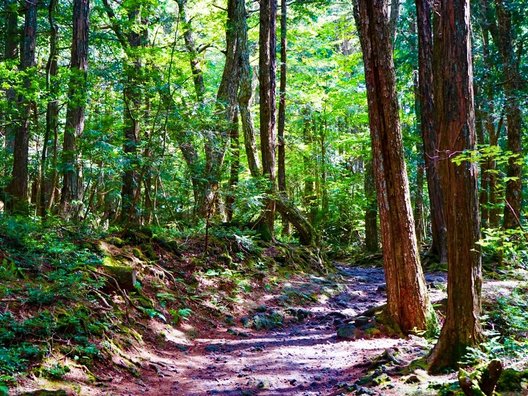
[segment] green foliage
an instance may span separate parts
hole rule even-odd
[[[45,367],[41,369],[41,373],[46,377],[52,379],[58,380],[62,379],[65,375],[71,371],[69,367],[64,365],[58,364],[58,363],[50,367]]]
[[[64,347],[68,353],[87,364],[91,363],[99,354],[98,348],[88,340],[92,337],[102,335],[108,328],[105,317],[91,311],[89,307],[91,290],[96,290],[102,286],[101,280],[93,278],[90,271],[102,262],[99,256],[86,246],[84,240],[88,235],[71,233],[58,223],[52,222],[46,224],[30,219],[0,216],[0,239],[3,251],[7,254],[0,272],[3,285],[0,289],[0,296],[4,298],[14,296],[18,299],[10,307],[24,307],[24,315],[17,315],[18,310],[4,312],[0,314],[0,375],[15,376],[28,370],[51,351],[52,340],[60,340],[56,344],[67,343]],[[45,371],[45,375],[55,378],[61,377],[67,368],[57,366]]]
[[[169,312],[172,318],[172,322],[174,325],[178,325],[182,322],[188,320],[192,314],[192,310],[189,308],[182,308],[178,309],[169,309]]]

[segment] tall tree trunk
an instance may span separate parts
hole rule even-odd
[[[314,135],[316,134],[317,124],[314,114],[311,113],[309,108],[306,106],[304,118],[303,137],[303,142],[307,149],[303,154],[303,166],[304,186],[303,199],[307,214],[310,223],[314,225],[318,210],[315,180],[314,172],[312,162],[314,155],[313,149]]]
[[[122,205],[120,221],[130,225],[137,225],[140,221],[140,210],[139,206],[141,195],[141,182],[139,172],[140,165],[139,156],[140,152],[138,148],[140,144],[141,120],[143,112],[143,92],[141,88],[144,77],[144,68],[142,50],[145,49],[148,24],[143,18],[140,4],[135,4],[127,11],[128,21],[132,25],[127,33],[126,38],[129,50],[127,63],[124,68],[125,74],[125,80],[123,90],[123,94],[125,106],[124,123],[124,142],[123,147],[126,161],[123,176],[121,194]]]
[[[226,200],[226,207],[227,221],[231,222],[233,218],[235,198],[236,196],[236,187],[239,181],[240,159],[240,143],[239,128],[238,117],[236,114],[235,116],[230,133],[231,157],[229,187],[228,194]]]
[[[392,45],[394,45],[395,39],[396,39],[397,29],[397,23],[399,18],[400,4],[400,0],[389,0],[390,4],[390,17],[389,21],[390,27],[390,33]]]
[[[57,79],[58,69],[58,26],[55,20],[55,14],[58,0],[50,0],[48,8],[48,20],[50,25],[49,54],[46,69],[46,89],[50,96],[50,99],[47,104],[46,115],[46,126],[41,157],[40,182],[41,181],[39,202],[37,211],[39,215],[45,217],[48,209],[51,198],[54,194],[53,176],[51,180],[47,177],[48,167],[49,144],[51,140],[55,141],[55,138],[58,134],[59,108],[58,99],[59,87]],[[52,172],[57,172],[54,168]],[[52,148],[57,149],[54,145]]]
[[[187,0],[176,0],[178,7],[180,21],[182,25],[185,45],[187,51],[189,55],[190,64],[197,100],[200,104],[203,103],[205,94],[205,86],[203,74],[199,57],[201,51],[196,45],[190,19],[188,17],[186,11]]]
[[[67,217],[76,211],[74,201],[80,200],[79,169],[77,161],[77,140],[82,134],[84,130],[86,98],[87,94],[88,41],[89,17],[89,0],[73,0],[73,31],[71,55],[71,75],[68,95],[69,99],[67,110],[63,146],[63,183],[61,197],[61,209],[62,215]]]
[[[440,263],[447,263],[447,242],[445,216],[444,216],[441,185],[438,173],[438,145],[434,120],[434,105],[432,59],[433,54],[432,31],[432,0],[416,0],[419,56],[419,77],[418,81],[419,89],[420,121],[424,152],[424,157],[430,205],[432,241],[430,252],[438,257]]]
[[[503,228],[514,228],[520,225],[522,202],[522,141],[521,137],[522,123],[522,118],[520,106],[520,98],[521,78],[516,54],[514,48],[512,29],[512,15],[509,3],[505,4],[503,0],[495,0],[497,17],[498,37],[497,46],[501,55],[504,81],[504,90],[506,101],[507,146],[513,155],[509,160],[507,170],[508,180],[506,186]]]
[[[489,33],[487,29],[483,27],[483,31],[482,42],[484,63],[487,70],[484,86],[486,97],[485,101],[487,108],[483,110],[484,127],[487,132],[490,146],[498,146],[498,142],[503,122],[503,116],[501,116],[496,127],[494,120],[494,111],[495,89],[493,82],[491,80],[491,74],[494,67],[494,62],[489,50]],[[487,211],[482,214],[483,221],[488,221],[483,225],[495,228],[499,227],[500,219],[500,212],[501,212],[497,182],[497,162],[495,156],[491,155],[481,169],[483,181],[481,186],[481,190],[487,189]]]
[[[255,137],[255,131],[252,117],[250,109],[253,93],[253,75],[250,63],[250,51],[248,43],[248,37],[247,14],[244,3],[244,15],[240,24],[239,37],[240,61],[240,85],[238,99],[240,116],[244,138],[244,142],[248,165],[250,172],[253,177],[259,177],[261,173],[257,152]]]
[[[275,101],[276,73],[276,24],[277,4],[277,0],[260,0],[259,58],[260,107],[260,132],[262,163],[263,173],[269,180],[268,199],[266,200],[264,218],[262,223],[263,237],[270,240],[273,239],[273,235],[275,212],[275,201],[273,197],[275,190],[275,148],[276,144],[275,125],[275,114],[276,106]]]
[[[421,159],[417,165],[416,183],[416,187],[414,193],[414,212],[415,228],[416,232],[417,242],[419,249],[425,237],[424,210],[424,203],[423,190],[424,176],[425,166]]]
[[[280,75],[279,98],[278,121],[277,137],[278,137],[278,191],[282,194],[286,194],[286,167],[285,163],[286,159],[285,148],[285,138],[284,138],[286,118],[286,95],[287,73],[287,0],[281,0],[280,37]],[[284,217],[283,220],[283,230],[287,235],[289,232],[289,224]]]
[[[455,367],[468,348],[479,344],[482,338],[482,330],[480,325],[481,255],[477,243],[480,237],[480,228],[477,180],[478,176],[477,165],[471,161],[464,161],[458,165],[453,162],[454,156],[466,150],[476,150],[476,143],[472,65],[470,35],[470,8],[469,0],[447,0],[440,2],[436,10],[433,59],[435,108],[435,122],[438,129],[438,155],[440,159],[440,175],[444,196],[444,204],[448,242],[448,297],[446,319],[439,339],[429,359],[429,371],[438,373],[448,367]]]
[[[19,124],[17,127],[14,142],[14,151],[12,177],[7,189],[8,198],[6,204],[6,209],[10,212],[23,214],[28,213],[28,172],[29,150],[30,119],[32,112],[36,105],[26,95],[20,95],[18,99],[19,119]],[[38,0],[29,2],[25,2],[25,17],[24,28],[21,45],[21,60],[20,67],[21,71],[29,73],[29,69],[36,66],[35,54],[36,44],[37,14],[37,10]],[[31,77],[27,74],[24,79],[25,90],[31,90]]]
[[[5,39],[4,58],[6,62],[11,63],[11,67],[17,60],[19,55],[20,35],[18,27],[18,10],[19,4],[18,0],[6,0],[6,24]],[[16,108],[16,94],[14,88],[8,88],[6,92],[7,108],[8,107],[5,132],[5,148],[8,153],[12,154],[14,150],[14,143],[16,131],[11,115],[12,111],[8,110]]]
[[[202,183],[199,200],[198,213],[203,217],[211,218],[216,212],[216,205],[219,200],[218,193],[219,184],[222,174],[222,168],[229,140],[229,135],[233,128],[238,110],[237,105],[240,77],[241,52],[239,45],[239,35],[245,16],[245,4],[243,0],[228,0],[226,31],[226,59],[221,81],[217,92],[216,111],[217,122],[215,130],[207,133],[204,146],[205,152],[205,169],[202,179],[206,183]]]
[[[378,194],[378,201],[381,224],[384,265],[387,287],[387,314],[404,333],[427,328],[432,324],[433,314],[419,258],[410,199],[410,195],[403,152],[391,41],[387,11],[384,0],[355,0],[354,5],[354,14],[358,28],[363,55],[369,112],[369,119],[373,153],[374,170]]]

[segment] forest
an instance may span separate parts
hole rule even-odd
[[[477,395],[528,395],[528,260],[526,144],[528,2],[519,0],[0,0],[0,395]]]

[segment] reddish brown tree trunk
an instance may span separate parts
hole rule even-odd
[[[88,34],[89,0],[73,0],[73,31],[71,55],[71,73],[69,91],[69,99],[67,111],[63,145],[63,183],[61,197],[61,211],[63,215],[68,216],[72,210],[73,201],[80,200],[79,172],[77,160],[77,151],[76,144],[77,140],[82,134],[84,130],[85,112],[87,89],[88,47]]]
[[[432,60],[433,51],[432,34],[432,0],[416,0],[419,56],[419,77],[418,82],[419,88],[420,120],[421,132],[424,145],[424,156],[430,205],[432,238],[431,253],[437,256],[440,263],[447,263],[447,246],[446,227],[443,209],[442,194],[438,171],[438,156],[436,131],[434,123],[434,106]]]
[[[50,0],[48,8],[48,19],[50,26],[49,51],[48,61],[46,67],[46,89],[50,96],[50,99],[47,104],[46,115],[46,129],[44,137],[40,168],[40,193],[37,213],[41,216],[46,216],[47,210],[54,195],[55,183],[54,183],[56,171],[55,167],[52,167],[53,174],[50,180],[47,174],[48,170],[48,164],[49,144],[51,140],[55,143],[56,136],[58,136],[59,106],[58,100],[59,86],[57,79],[58,69],[58,26],[55,20],[55,14],[58,0]],[[55,144],[52,145],[54,159],[55,157],[57,148]]]
[[[16,130],[14,142],[14,149],[12,177],[7,189],[8,198],[6,204],[6,209],[10,212],[23,214],[28,213],[28,173],[30,118],[36,104],[23,95],[19,95],[18,106],[20,112],[19,123]],[[36,42],[37,16],[37,8],[38,0],[29,2],[25,2],[25,17],[24,28],[21,45],[21,58],[20,67],[21,71],[25,71],[36,66],[35,54]],[[31,80],[31,76],[26,76],[24,84],[26,90],[30,90]]]
[[[379,251],[379,239],[378,234],[377,213],[378,215],[377,204],[375,182],[373,163],[372,159],[369,159],[366,163],[364,177],[364,188],[366,200],[365,219],[365,247],[367,251],[373,253]]]
[[[265,209],[264,218],[262,223],[263,237],[266,239],[272,239],[273,235],[275,212],[275,202],[273,196],[275,189],[275,148],[276,144],[275,123],[275,112],[276,108],[275,99],[276,75],[275,77],[276,65],[276,24],[277,4],[277,0],[260,0],[259,58],[260,105],[260,129],[262,164],[263,173],[269,180],[268,198],[265,205]]]
[[[121,194],[122,203],[121,214],[121,222],[133,225],[139,222],[140,183],[138,171],[139,170],[138,157],[138,147],[140,140],[140,120],[142,96],[141,85],[143,63],[142,56],[139,52],[143,44],[142,40],[146,28],[142,22],[140,12],[140,6],[135,4],[128,11],[128,19],[130,24],[137,24],[143,27],[140,32],[132,29],[126,34],[127,45],[129,49],[128,58],[124,68],[125,72],[125,80],[123,90],[123,95],[125,107],[124,118],[124,139],[123,148],[125,156],[125,166],[123,174]]]
[[[20,34],[18,27],[18,10],[19,2],[16,0],[6,1],[6,23],[5,40],[4,59],[12,67],[19,57]],[[8,88],[6,92],[7,108],[5,120],[7,124],[5,130],[5,145],[6,151],[10,154],[12,154],[14,150],[14,142],[16,131],[12,123],[14,117],[12,117],[12,111],[16,106],[16,94],[14,88]]]
[[[387,314],[405,333],[429,327],[433,315],[419,258],[410,199],[410,195],[403,152],[391,41],[387,11],[384,0],[356,0],[354,9],[363,53],[369,112],[369,119],[373,153],[374,170],[378,195],[378,202],[381,224],[382,242],[387,289]]]
[[[240,141],[239,130],[238,115],[235,114],[230,133],[231,162],[230,167],[229,190],[226,199],[226,213],[227,221],[230,222],[233,220],[235,197],[236,197],[236,188],[239,181],[240,159]]]
[[[473,97],[473,78],[470,37],[469,0],[446,0],[440,3],[436,13],[435,26],[433,68],[434,72],[435,120],[438,132],[440,175],[444,196],[444,204],[448,242],[448,297],[446,319],[439,339],[429,359],[431,372],[439,372],[448,367],[455,367],[468,348],[476,345],[482,340],[482,330],[480,324],[481,256],[477,243],[480,237],[479,207],[477,182],[478,176],[477,165],[470,161],[464,161],[458,165],[452,160],[459,154],[467,150],[476,150],[475,119]]]
[[[285,138],[284,138],[286,118],[286,95],[287,73],[287,0],[281,0],[280,36],[280,77],[279,98],[278,121],[278,129],[277,133],[278,137],[278,191],[282,194],[286,194],[286,167]],[[289,224],[283,216],[283,232],[287,235],[289,232]]]
[[[522,141],[521,137],[522,117],[520,106],[520,100],[521,78],[516,54],[513,47],[512,26],[512,16],[509,3],[505,4],[503,0],[495,0],[498,32],[498,40],[497,44],[502,60],[504,83],[504,91],[506,98],[507,147],[513,154],[508,163],[507,174],[508,180],[506,186],[504,215],[503,224],[504,228],[512,228],[520,226],[522,202]]]

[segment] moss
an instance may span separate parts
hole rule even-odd
[[[382,309],[382,310],[375,312],[374,315],[376,322],[382,325],[385,331],[388,335],[393,335],[402,336],[403,334],[399,326],[390,316],[386,311],[386,309]]]
[[[123,265],[121,261],[112,256],[105,256],[103,259],[103,267],[119,267]]]
[[[120,238],[115,236],[111,236],[106,239],[107,242],[117,247],[121,247],[125,246],[125,242],[124,240]]]
[[[512,368],[506,368],[503,372],[498,382],[497,387],[497,391],[516,392],[520,392],[527,389],[528,374],[528,370],[518,371]]]
[[[140,249],[136,247],[132,249],[132,252],[135,257],[141,260],[146,260],[146,258],[141,249]]]

